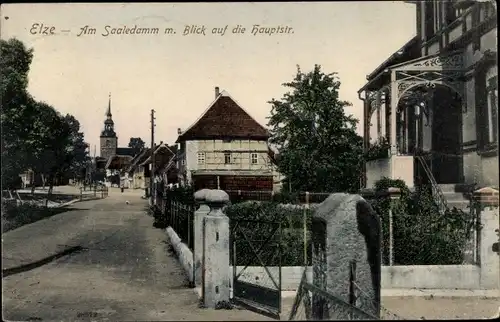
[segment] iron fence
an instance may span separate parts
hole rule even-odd
[[[88,186],[80,187],[79,190],[79,198],[81,201],[85,199],[101,198],[102,199],[108,197],[109,193],[109,188],[106,186],[100,185],[102,186],[95,185],[91,185],[93,186]]]
[[[196,210],[195,204],[184,198],[174,190],[170,190],[166,189],[163,199],[163,210],[161,215],[165,217],[166,224],[172,228],[186,245],[192,250],[194,249],[194,214]]]
[[[380,217],[382,228],[382,266],[405,265],[450,265],[477,264],[478,260],[479,247],[478,234],[480,228],[477,208],[473,204],[466,209],[447,208],[445,212],[441,213],[435,204],[431,195],[416,191],[391,196],[387,193],[377,193],[364,191],[360,194],[369,202]]]

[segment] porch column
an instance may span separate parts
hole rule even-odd
[[[396,72],[391,70],[391,95],[390,99],[391,103],[390,128],[390,134],[391,132],[390,139],[391,151],[391,155],[396,155],[398,151],[397,150],[396,126],[397,117],[396,113],[399,100],[398,93],[398,84],[396,81]]]
[[[409,119],[410,121],[409,112],[409,108],[407,107],[406,106],[402,112],[402,113],[404,116],[404,120],[403,124],[404,128],[404,149],[405,153],[409,153]]]
[[[365,99],[363,100],[364,106],[364,110],[363,119],[364,125],[363,132],[364,130],[363,140],[363,145],[365,154],[368,151],[370,142],[370,102],[368,96],[368,94],[365,90]],[[366,187],[367,183],[366,165],[366,161],[364,161],[363,164],[363,187]]]
[[[382,130],[381,103],[381,92],[379,91],[376,92],[375,104],[377,119],[377,139],[381,139],[380,138],[382,135]]]
[[[367,92],[365,92],[365,98],[363,102],[364,104],[364,112],[363,116],[364,126],[364,135],[363,139],[364,145],[364,149],[365,153],[367,151],[369,147],[370,123],[370,103]]]

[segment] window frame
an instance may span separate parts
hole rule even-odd
[[[498,75],[494,75],[486,80],[486,111],[485,115],[486,119],[485,125],[487,126],[486,135],[486,144],[490,146],[498,144],[498,86],[497,82],[498,78]]]
[[[231,152],[224,152],[224,164],[230,164],[232,163],[232,159]]]
[[[197,155],[197,164],[201,165],[206,163],[206,156],[205,152],[198,152]]]
[[[490,115],[491,115],[489,106],[489,95],[492,94],[497,86],[496,81],[498,75],[495,75],[488,77],[488,69],[493,65],[486,63],[482,63],[476,71],[475,80],[475,90],[476,130],[477,153],[482,156],[492,156],[497,154],[498,142],[498,131],[497,134],[496,142],[491,142],[490,135],[489,125],[495,123],[494,120],[490,120]],[[497,114],[496,116],[498,119],[498,96],[497,99],[496,110]]]
[[[459,9],[455,9],[454,4],[452,1],[447,1],[442,4],[444,5],[445,21],[446,25],[451,25],[454,21],[458,19],[458,18],[462,12],[459,11]]]
[[[258,153],[253,153],[255,152],[251,153],[250,154],[250,161],[252,165],[258,164]]]
[[[427,1],[429,2],[424,2],[424,22],[425,41],[428,41],[434,37],[436,33],[435,23],[436,19],[436,15],[435,2],[433,1]]]

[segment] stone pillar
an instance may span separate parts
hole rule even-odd
[[[312,234],[314,246],[313,269],[322,271],[314,273],[313,279],[321,278],[320,282],[313,280],[313,284],[325,290],[345,303],[349,303],[350,297],[349,286],[351,262],[356,262],[355,294],[356,300],[354,305],[375,318],[379,318],[380,312],[381,246],[381,230],[379,217],[373,210],[369,203],[360,196],[340,193],[333,194],[320,204],[313,215],[313,230]],[[329,299],[319,299],[320,295],[313,295],[313,319],[322,319],[340,320],[349,319],[367,319],[367,316],[355,311],[351,308]],[[317,241],[317,236],[325,236]]]
[[[499,209],[499,191],[492,188],[487,187],[478,190],[474,192],[474,200],[479,212],[481,227],[479,234],[479,252],[480,274],[480,289],[500,289],[500,253],[495,251],[499,242],[498,232],[500,228]]]
[[[194,285],[202,285],[202,269],[203,247],[203,243],[204,237],[203,233],[204,221],[205,216],[210,212],[210,208],[206,203],[206,194],[211,190],[204,189],[197,191],[194,195],[195,201],[199,206],[194,215],[194,256],[195,278]]]
[[[229,202],[229,197],[227,193],[221,190],[210,190],[205,195],[206,202],[210,208],[210,212],[204,217],[203,242],[203,255],[202,268],[203,272],[202,277],[202,296],[205,307],[210,308],[215,308],[218,303],[229,302],[230,298],[230,279],[229,240],[230,234],[229,223],[229,219],[222,211],[222,207]]]

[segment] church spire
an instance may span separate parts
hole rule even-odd
[[[108,106],[106,113],[106,119],[104,122],[104,129],[101,133],[101,137],[116,137],[116,134],[114,130],[114,123],[112,119],[111,106],[111,93],[109,93]]]
[[[106,116],[110,119],[112,117],[111,108],[111,93],[109,93],[108,106]]]

